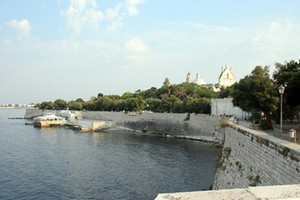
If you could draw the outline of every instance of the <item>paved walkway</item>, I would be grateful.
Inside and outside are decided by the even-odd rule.
[[[300,200],[300,185],[284,185],[282,186],[271,186],[253,187],[242,189],[218,190],[209,191],[195,192],[180,193],[160,194],[157,196],[155,200]]]
[[[300,145],[292,142],[275,137],[273,135],[269,134],[262,130],[255,130],[251,129],[251,125],[249,122],[245,121],[240,121],[239,120],[238,125],[231,122],[230,123],[235,126],[241,129],[251,133],[259,136],[265,139],[269,139],[267,140],[272,141],[275,143],[277,143],[292,149],[300,152]]]

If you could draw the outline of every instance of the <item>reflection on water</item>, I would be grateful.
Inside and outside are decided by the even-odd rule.
[[[25,120],[8,120],[6,116],[17,115],[16,111],[0,110],[0,171],[0,199],[154,199],[158,193],[188,191],[208,189],[212,185],[215,171],[215,159],[218,150],[213,146],[193,141],[188,141],[147,135],[143,135],[122,130],[112,130],[103,132],[83,134],[78,134],[69,129],[59,128],[40,129],[24,125]]]

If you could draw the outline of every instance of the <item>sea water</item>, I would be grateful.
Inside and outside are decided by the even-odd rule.
[[[130,132],[126,130],[117,129],[101,132],[79,134],[65,128],[49,128],[41,129],[26,125],[24,119],[8,119],[8,117],[24,117],[25,109],[0,109],[0,199],[103,199],[107,200],[122,199],[131,199],[146,200],[154,199],[158,193],[163,193],[208,190],[213,183],[215,172],[215,162],[219,149],[212,145],[196,141],[191,141]]]

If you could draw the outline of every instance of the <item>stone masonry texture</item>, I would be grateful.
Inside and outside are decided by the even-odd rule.
[[[221,189],[244,188],[251,186],[283,185],[288,184],[300,184],[300,151],[296,149],[290,148],[283,144],[288,143],[288,142],[274,138],[274,139],[260,135],[254,134],[238,128],[233,125],[225,128],[225,142],[223,148],[222,156],[218,164],[219,166],[215,178],[213,189]]]

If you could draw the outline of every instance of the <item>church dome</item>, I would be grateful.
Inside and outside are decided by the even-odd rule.
[[[206,83],[202,78],[201,80],[200,75],[198,72],[196,75],[196,80],[195,78],[194,83],[196,83],[198,85],[205,85]]]

